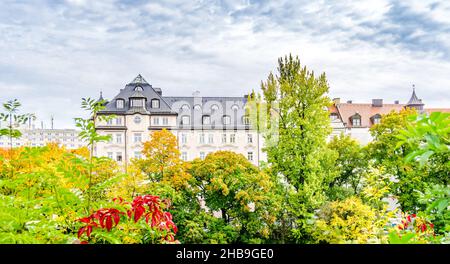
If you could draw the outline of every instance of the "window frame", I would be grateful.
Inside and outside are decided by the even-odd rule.
[[[119,109],[124,109],[125,107],[125,100],[123,99],[116,99],[116,108]],[[119,101],[121,104],[120,108],[119,106]]]
[[[202,125],[211,125],[211,116],[209,115],[203,115],[202,118]],[[205,120],[208,120],[208,123],[205,123]]]
[[[160,107],[160,100],[158,99],[153,98],[155,99],[151,99],[151,108],[154,109],[159,109]],[[154,103],[157,102],[157,107],[154,107]]]
[[[181,121],[180,119],[181,125],[190,125],[190,116],[188,115],[184,115],[182,116],[181,117]],[[183,122],[184,118],[187,118],[188,122],[187,123]]]

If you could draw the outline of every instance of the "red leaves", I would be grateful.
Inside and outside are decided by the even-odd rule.
[[[94,218],[98,220],[101,227],[104,228],[106,227],[107,231],[111,230],[113,226],[113,220],[115,225],[114,226],[115,226],[119,223],[120,219],[120,215],[126,214],[116,209],[112,208],[110,209],[101,209],[94,213]]]
[[[86,224],[86,225],[78,230],[78,238],[80,238],[83,233],[86,232],[87,236],[90,237],[93,227],[97,227],[99,225],[95,222],[94,217],[94,215],[90,215],[92,216],[82,218],[77,220],[79,221]]]
[[[174,235],[178,231],[176,226],[172,219],[172,215],[168,212],[162,212],[162,206],[167,209],[170,205],[170,200],[166,199],[162,201],[160,200],[159,196],[147,195],[136,197],[131,204],[131,208],[125,212],[129,219],[133,219],[137,223],[145,214],[145,220],[147,224],[151,221],[150,226],[166,232],[163,239],[168,242],[174,242]],[[85,232],[88,238],[89,238],[94,227],[98,227],[106,229],[109,233],[113,228],[119,224],[121,215],[125,215],[125,213],[114,208],[103,208],[98,210],[90,216],[78,219],[78,221],[87,224],[78,230],[78,235],[79,239]],[[126,202],[121,197],[113,199],[114,202],[123,205],[130,205],[130,203]]]

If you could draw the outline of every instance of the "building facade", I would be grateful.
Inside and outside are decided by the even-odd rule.
[[[98,115],[114,115],[113,119],[107,122],[97,120],[96,129],[100,134],[112,136],[110,142],[103,142],[97,143],[94,155],[99,156],[105,156],[125,164],[133,158],[141,158],[142,143],[149,140],[152,132],[157,130],[166,129],[172,132],[176,136],[182,159],[187,161],[197,158],[203,159],[208,153],[220,150],[227,150],[242,154],[255,165],[259,166],[262,162],[267,161],[267,156],[262,150],[264,146],[264,137],[251,127],[245,108],[248,97],[203,97],[197,92],[190,96],[181,97],[163,96],[161,88],[154,87],[145,80],[142,76],[138,75],[133,81],[129,83],[111,100],[106,102],[104,110],[100,111]],[[329,138],[342,134],[349,135],[364,145],[371,141],[370,127],[381,122],[382,116],[392,111],[398,112],[405,108],[415,108],[418,112],[450,111],[450,109],[425,109],[422,101],[417,96],[414,89],[410,99],[405,105],[397,102],[385,104],[382,99],[373,99],[371,103],[354,103],[350,100],[343,104],[339,98],[335,98],[332,105],[329,109],[332,132]]]
[[[27,146],[31,147],[44,146],[50,143],[55,143],[62,147],[63,146],[67,149],[76,149],[87,145],[78,136],[80,131],[72,129],[43,129],[23,128],[19,128],[22,134],[21,138],[12,139],[12,146],[15,147]],[[11,144],[9,137],[5,136],[0,136],[0,148],[9,148]]]
[[[263,142],[262,136],[250,127],[249,117],[245,113],[246,97],[201,97],[198,92],[186,97],[163,96],[160,88],[154,87],[145,80],[142,76],[138,75],[132,82],[128,84],[111,100],[106,103],[105,108],[98,115],[115,115],[111,121],[96,121],[96,128],[98,133],[111,136],[111,141],[97,143],[94,155],[99,156],[105,156],[127,164],[132,158],[141,158],[142,143],[149,140],[152,132],[157,130],[166,129],[171,131],[177,138],[182,160],[192,160],[196,158],[205,158],[208,153],[220,150],[229,150],[243,155],[256,166],[260,165],[260,161],[267,160],[262,150]]]
[[[330,118],[333,130],[331,137],[343,133],[350,136],[358,141],[364,146],[373,140],[370,131],[371,127],[381,122],[382,116],[393,111],[398,112],[406,108],[412,108],[421,113],[444,112],[450,112],[450,108],[425,108],[422,100],[417,97],[414,85],[413,87],[413,91],[410,98],[406,104],[400,104],[398,100],[393,103],[384,103],[382,99],[372,99],[372,103],[354,103],[350,100],[345,103],[341,103],[340,98],[333,99],[333,105],[329,108],[330,114]]]

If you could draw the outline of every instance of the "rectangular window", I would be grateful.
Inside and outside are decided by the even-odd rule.
[[[107,154],[108,158],[113,159],[113,152],[108,152]]]
[[[144,105],[144,99],[132,99],[131,104],[132,107],[137,107],[137,108],[145,106]]]
[[[247,142],[249,143],[253,143],[253,141],[252,134],[247,134]]]
[[[353,119],[352,120],[352,126],[356,126],[354,127],[358,126],[361,126],[361,119],[359,118],[355,118]]]
[[[248,116],[244,116],[243,119],[244,126],[245,125],[249,125],[250,124],[250,120]]]
[[[223,124],[225,125],[229,125],[231,123],[231,119],[230,116],[223,116]]]
[[[108,143],[112,143],[113,139],[113,135],[111,134],[107,134],[107,137],[108,135],[110,139],[109,139]],[[72,138],[72,140],[73,140],[73,139]]]
[[[214,134],[209,134],[208,137],[208,142],[209,144],[213,144],[214,142]]]
[[[253,161],[253,152],[248,152],[248,159],[249,161]]]
[[[113,125],[113,119],[108,119],[107,121],[107,125]]]
[[[141,152],[139,151],[135,151],[134,153],[134,157],[137,159],[141,159]]]
[[[222,143],[226,143],[227,141],[227,134],[222,134]]]
[[[182,116],[181,124],[184,125],[189,125],[190,123],[190,117],[188,116]]]
[[[202,119],[202,124],[205,125],[209,125],[210,123],[210,116],[203,116]]]
[[[199,143],[201,144],[205,144],[205,136],[203,133],[199,135]]]
[[[168,125],[168,117],[163,117],[162,119],[163,125]]]
[[[117,152],[116,155],[116,159],[118,162],[122,161],[122,153],[121,152]]]
[[[122,120],[119,116],[119,118],[116,118],[116,125],[121,125],[122,124]]]
[[[116,143],[121,144],[122,142],[122,134],[116,134]]]
[[[134,133],[134,143],[137,143],[142,141],[142,134],[140,133]]]
[[[159,117],[154,117],[153,120],[153,125],[159,125]]]
[[[182,134],[181,137],[181,143],[183,144],[187,144],[187,135],[186,134]]]
[[[183,161],[187,161],[187,152],[182,152],[181,154],[181,158]]]
[[[374,119],[374,124],[380,124],[381,122],[381,118],[377,117],[375,118]]]
[[[230,134],[230,143],[235,143],[235,134]]]
[[[204,160],[205,158],[205,152],[200,152],[200,159]]]
[[[119,110],[120,109],[124,108],[124,100],[116,100],[116,106]]]
[[[160,107],[160,103],[158,99],[153,99],[151,102],[151,107],[154,108],[158,108]]]

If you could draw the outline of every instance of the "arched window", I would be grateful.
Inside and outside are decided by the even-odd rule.
[[[181,110],[189,110],[190,108],[191,107],[187,104],[183,104],[181,107]]]
[[[237,111],[239,108],[239,106],[235,104],[234,105],[233,104],[231,108],[233,111]]]
[[[194,110],[201,111],[202,109],[202,107],[198,104],[194,106]]]
[[[137,91],[142,92],[143,90],[144,89],[140,86],[136,86],[134,90],[135,91]]]
[[[218,110],[219,108],[220,107],[216,104],[215,104],[211,106],[211,111],[213,112]]]
[[[122,99],[117,99],[116,102],[116,108],[121,109],[125,108],[124,107],[124,100]]]
[[[151,108],[160,108],[160,101],[157,99],[152,99],[151,102]]]

